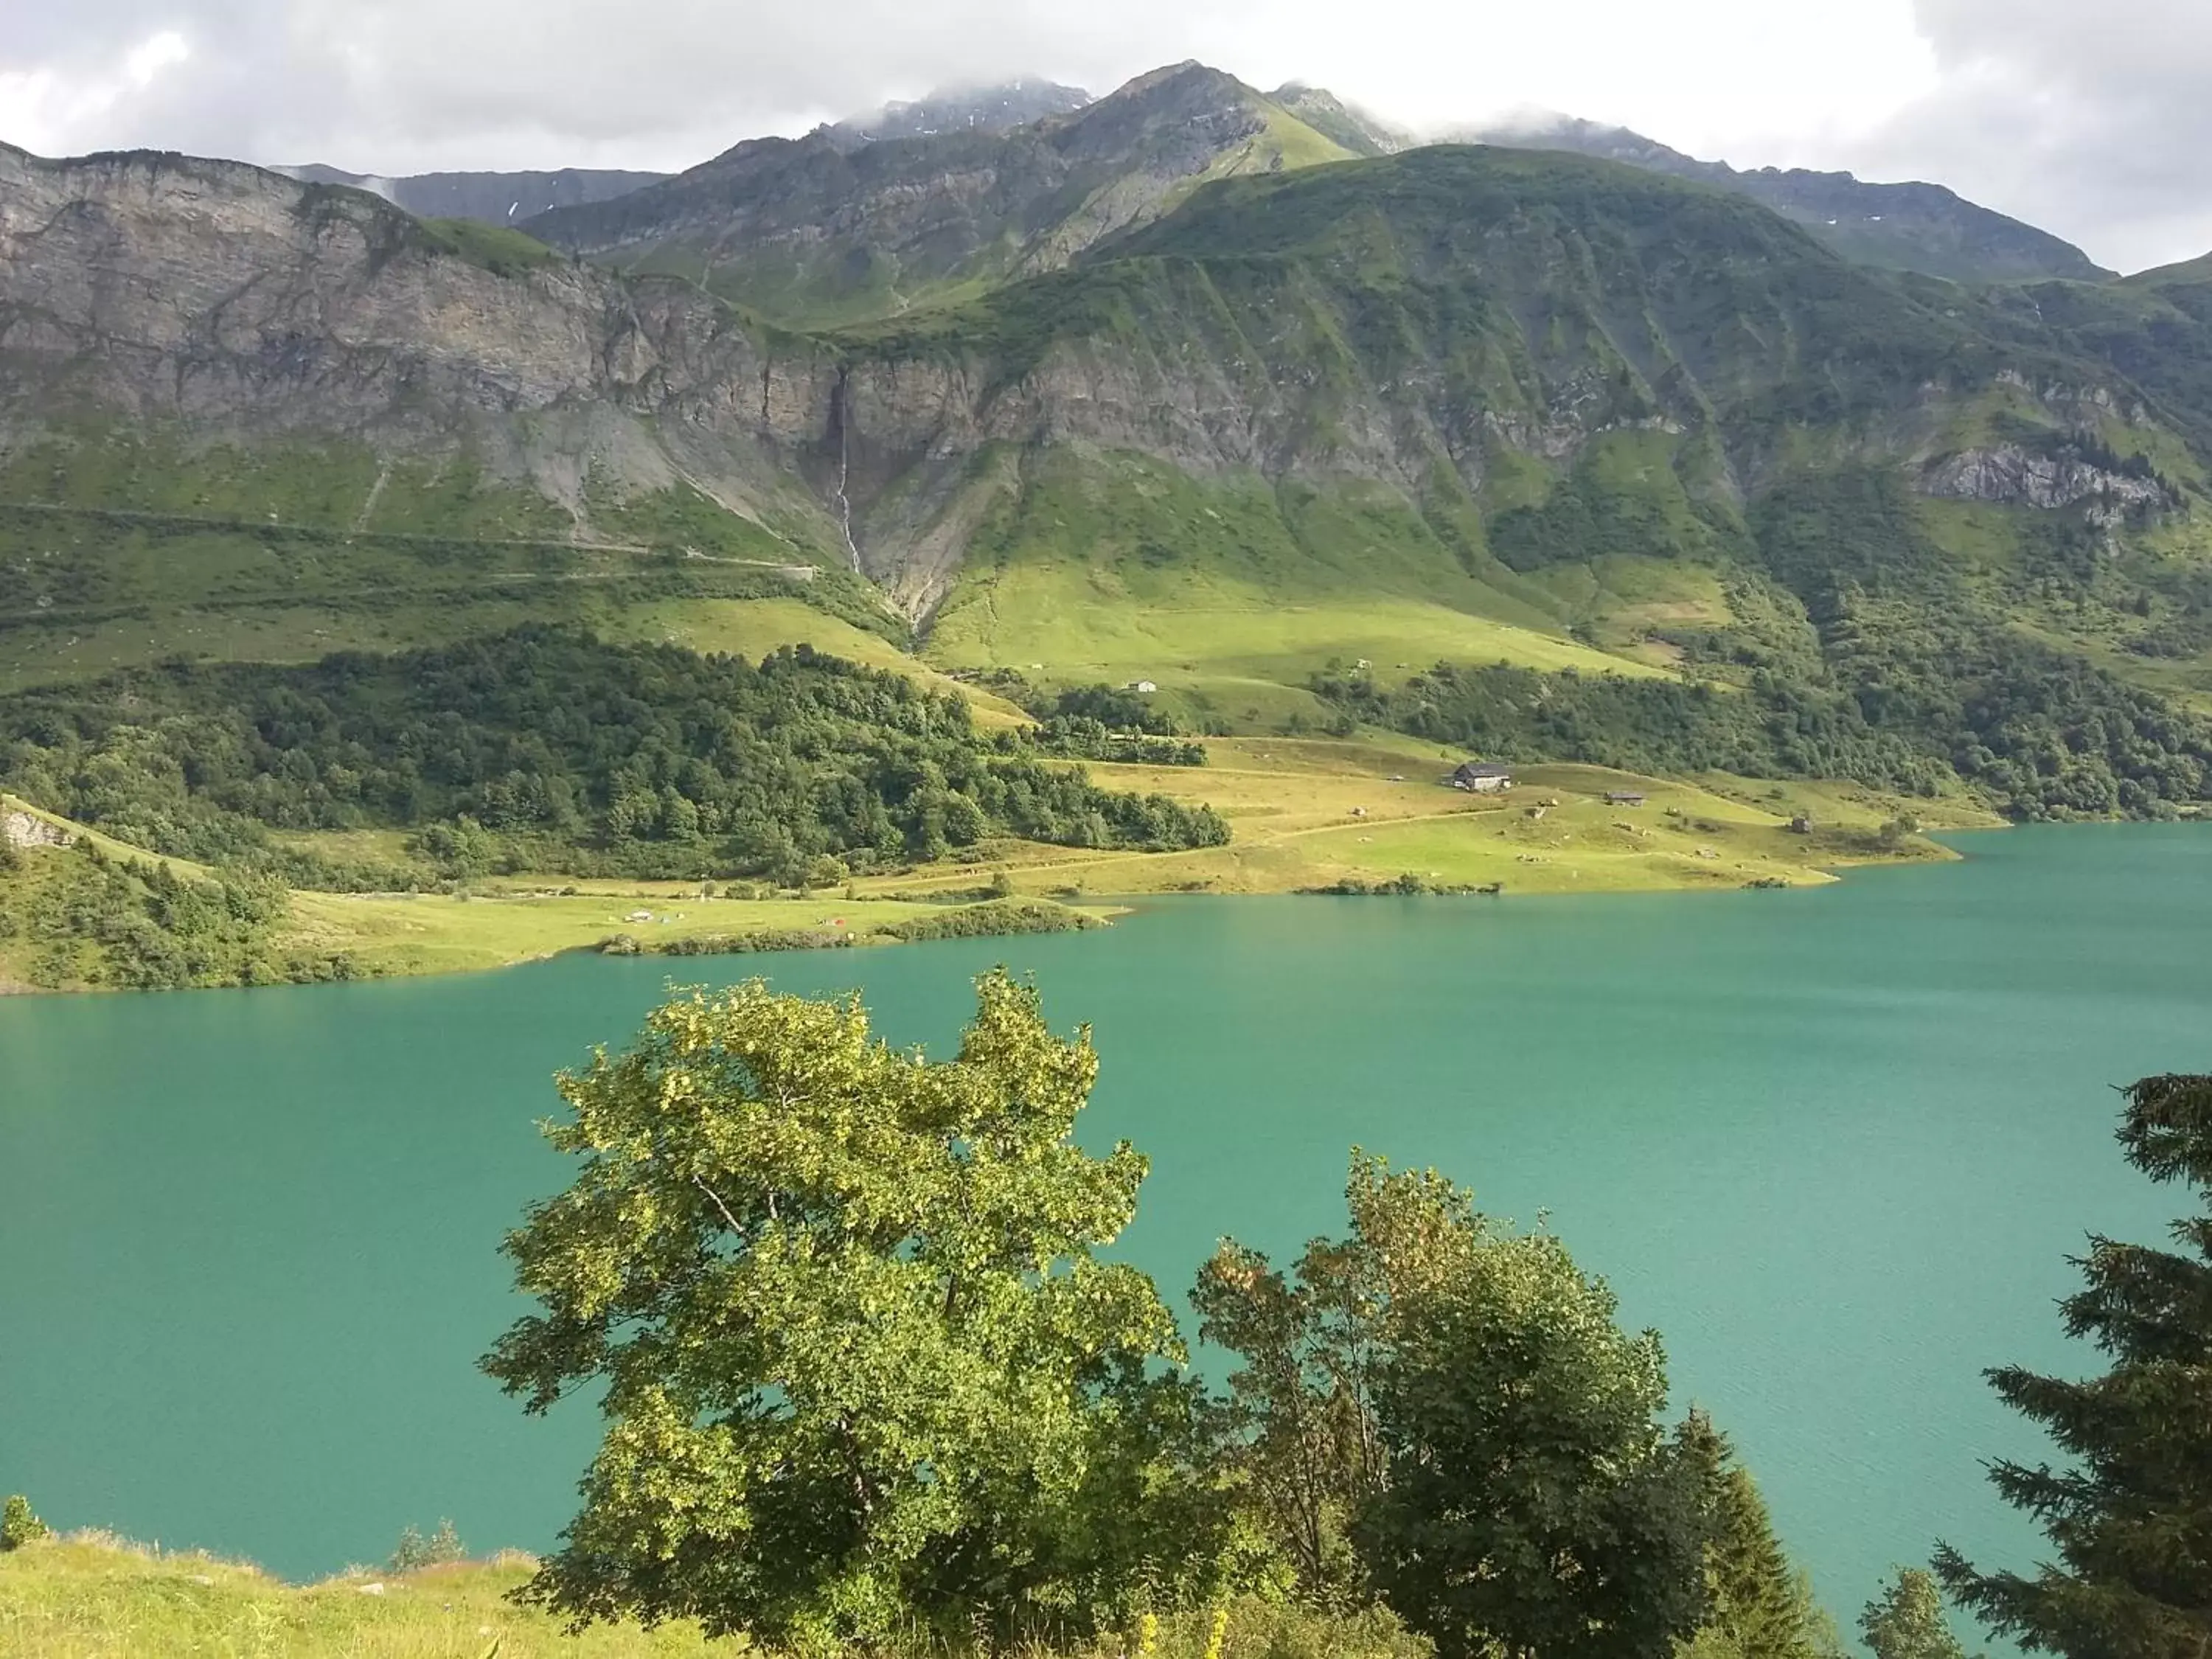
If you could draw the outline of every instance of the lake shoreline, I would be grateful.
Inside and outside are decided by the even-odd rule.
[[[1567,763],[1515,768],[1505,787],[1486,793],[1452,788],[1438,775],[1442,751],[1382,733],[1355,738],[1210,738],[1204,768],[1095,763],[1102,784],[1220,809],[1232,827],[1226,846],[1158,854],[998,841],[966,850],[958,860],[848,878],[842,890],[732,899],[706,884],[526,874],[485,878],[454,892],[357,894],[295,888],[264,948],[268,970],[187,989],[485,971],[610,948],[652,955],[750,954],[808,943],[830,948],[888,945],[970,930],[989,936],[1037,930],[963,919],[991,902],[1023,905],[1071,930],[1110,920],[1115,901],[1159,894],[1486,893],[1512,899],[1562,893],[1711,891],[1827,885],[1853,867],[1954,857],[1918,830],[2003,827],[2002,821],[1967,800],[1911,801],[1848,783],[1735,777],[1659,778]],[[0,984],[37,994],[169,987],[100,979],[98,956],[79,950],[79,971],[36,970],[37,957],[0,928]],[[142,861],[197,881],[218,879],[218,869],[145,852],[32,806],[48,828],[120,862]],[[397,857],[398,832],[298,832],[283,839],[305,851]],[[69,854],[45,844],[21,850],[27,865]],[[734,948],[709,951],[699,941],[715,935]]]

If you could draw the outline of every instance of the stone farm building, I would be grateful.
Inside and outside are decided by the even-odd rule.
[[[1513,779],[1509,769],[1498,764],[1469,761],[1458,767],[1447,781],[1450,787],[1468,792],[1486,793],[1501,792],[1512,787]]]

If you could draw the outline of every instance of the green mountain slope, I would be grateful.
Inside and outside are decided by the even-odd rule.
[[[1352,153],[1229,76],[1193,63],[1156,71],[1076,110],[1005,130],[988,121],[949,125],[927,136],[869,137],[860,129],[825,128],[799,140],[752,140],[676,178],[608,202],[561,209],[528,222],[533,235],[623,270],[672,274],[784,325],[819,325],[893,313],[1030,272],[1054,269],[1102,239],[1158,216],[1201,179],[1339,160]]]
[[[982,386],[985,410],[1051,398],[1058,441],[969,468],[958,507],[975,529],[936,615],[935,647],[951,660],[1047,637],[1075,665],[1137,668],[1130,636],[1211,716],[1238,714],[1237,675],[1188,672],[1199,635],[1241,642],[1212,661],[1280,682],[1296,665],[1284,619],[1307,605],[1342,614],[1387,597],[1540,631],[1547,624],[1758,692],[1735,708],[1762,733],[1800,717],[1826,737],[1695,749],[1778,769],[1826,767],[1895,787],[1939,789],[1962,777],[2028,811],[2136,810],[2197,797],[2212,748],[2189,716],[2171,727],[2135,686],[2203,695],[2206,544],[2196,526],[2203,401],[2175,361],[2149,388],[2124,372],[2148,343],[2120,324],[2186,316],[2177,304],[2064,286],[2109,327],[2029,329],[2007,313],[2014,300],[1865,270],[1741,197],[1560,155],[1437,148],[1294,176],[1227,181],[1058,276],[1003,289],[970,306],[848,335],[850,383],[940,372]],[[1354,626],[1308,643],[1309,654],[1381,659],[1390,630]],[[1394,663],[1419,662],[1431,630],[1401,612]],[[920,465],[877,453],[894,514]],[[1547,665],[1462,637],[1443,658]],[[1591,749],[1577,757],[1661,765],[1684,755]],[[884,520],[871,504],[858,520],[865,546]]]

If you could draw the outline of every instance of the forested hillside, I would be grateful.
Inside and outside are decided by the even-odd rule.
[[[963,700],[801,648],[758,661],[599,641],[584,633],[533,628],[441,650],[385,656],[342,655],[305,668],[169,666],[0,701],[0,782],[126,842],[169,854],[273,867],[302,885],[406,885],[407,868],[348,866],[288,848],[268,832],[405,829],[411,855],[444,877],[528,870],[653,877],[757,876],[800,887],[1008,836],[1081,847],[1172,849],[1224,842],[1228,830],[1209,810],[1096,788],[1073,764],[1042,761],[1018,735],[981,738]]]

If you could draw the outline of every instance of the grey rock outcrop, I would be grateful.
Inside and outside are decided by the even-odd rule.
[[[75,844],[76,837],[65,830],[27,811],[13,808],[0,811],[0,840],[10,846],[23,848],[63,848]]]
[[[2113,471],[2070,453],[2035,453],[2017,444],[1964,451],[1936,463],[1923,474],[1922,486],[1927,494],[1938,498],[1982,501],[2054,510],[2089,501],[2091,519],[2100,523],[2118,523],[2130,508],[2157,508],[2166,504],[2166,489],[2157,481]]]

